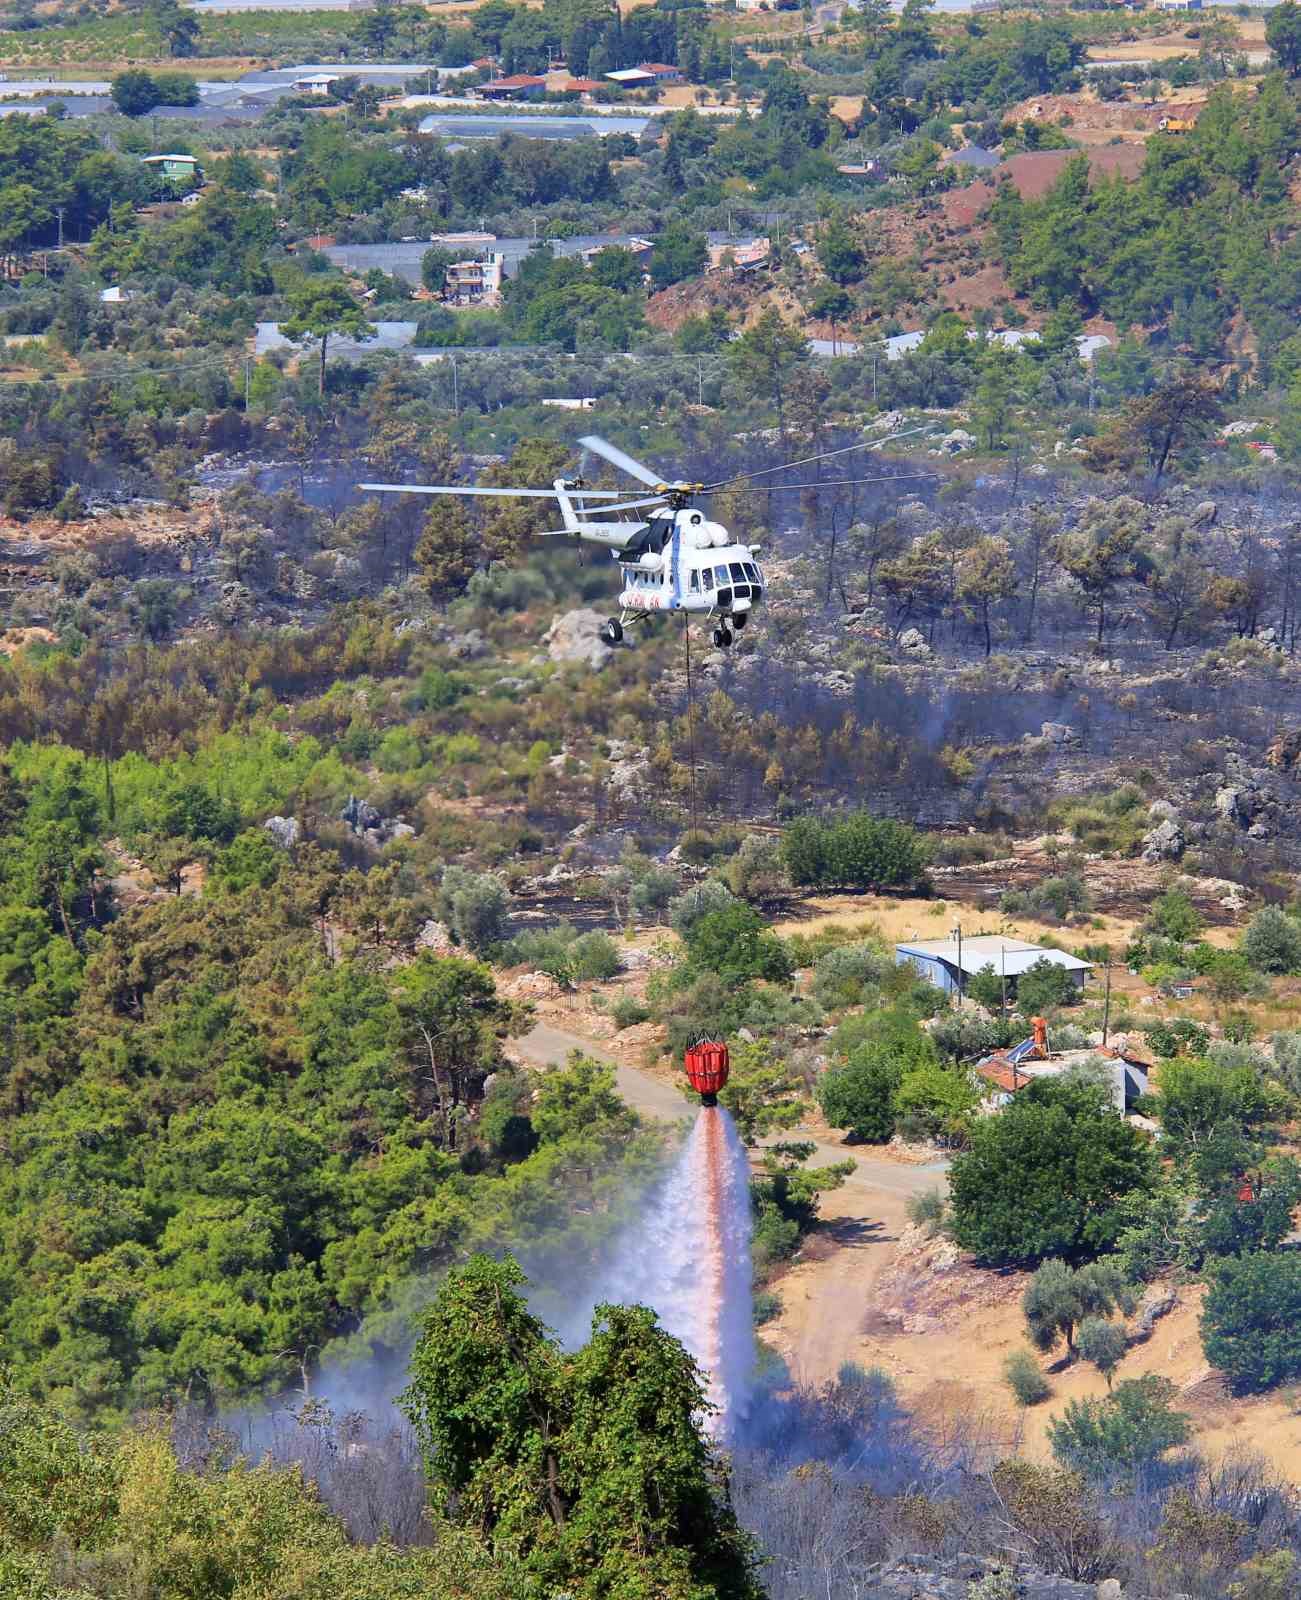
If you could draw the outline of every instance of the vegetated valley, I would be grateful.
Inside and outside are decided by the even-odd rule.
[[[461,1600],[1289,1599],[1300,1592],[1301,666],[1299,195],[1301,10],[935,12],[925,1],[757,11],[660,0],[615,14],[585,0],[264,12],[98,1],[14,6],[0,21],[0,1261],[0,1595],[35,1600],[381,1600],[417,1594]],[[552,500],[375,494],[361,483],[640,490],[579,437],[597,434],[691,494],[762,566],[764,598],[724,649],[698,610],[604,635],[622,579],[606,547],[565,537]],[[726,1039],[731,1071],[715,1111],[687,1084],[687,1051]],[[734,1253],[669,1270],[684,1217]],[[726,1188],[717,1140],[734,1137],[745,1180]]]

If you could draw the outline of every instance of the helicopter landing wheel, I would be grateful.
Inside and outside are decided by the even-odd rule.
[[[732,633],[725,627],[721,626],[714,629],[713,634],[713,644],[720,649],[726,649],[730,647],[733,641]]]
[[[737,631],[742,630],[746,625],[747,617],[746,613],[738,612],[731,617],[731,626]]]
[[[606,620],[600,631],[600,640],[609,645],[616,645],[622,641],[624,634],[623,626],[619,620],[613,617]]]

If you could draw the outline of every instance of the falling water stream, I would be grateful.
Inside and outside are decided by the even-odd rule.
[[[751,1295],[749,1169],[746,1154],[729,1113],[721,1107],[702,1107],[685,1146],[662,1184],[651,1195],[644,1216],[616,1253],[616,1263],[601,1286],[601,1298],[618,1303],[647,1305],[657,1313],[663,1326],[683,1343],[707,1377],[709,1402],[715,1408],[707,1425],[722,1441],[733,1437],[746,1414],[755,1361]]]

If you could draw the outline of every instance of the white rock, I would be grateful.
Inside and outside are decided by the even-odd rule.
[[[612,647],[600,640],[599,633],[606,619],[598,612],[589,608],[579,608],[556,616],[544,636],[549,658],[561,663],[580,662],[598,670],[606,665],[614,653]]]

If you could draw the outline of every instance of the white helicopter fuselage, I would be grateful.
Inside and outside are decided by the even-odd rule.
[[[763,600],[764,578],[755,558],[755,548],[734,540],[726,528],[692,508],[682,508],[652,520],[653,538],[646,549],[630,560],[627,552],[614,552],[624,579],[618,603],[627,614],[667,611],[683,611],[727,617],[744,616]]]

